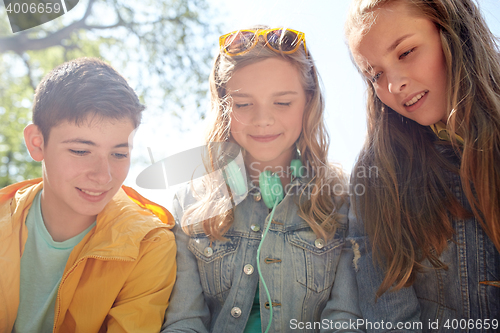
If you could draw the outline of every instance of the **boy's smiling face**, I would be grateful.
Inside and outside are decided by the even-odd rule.
[[[52,128],[48,140],[44,142],[43,137],[35,125],[31,125],[25,131],[25,136],[28,147],[33,158],[38,161],[43,161],[43,175],[44,185],[42,199],[42,211],[45,222],[53,223],[54,220],[60,220],[55,224],[59,224],[65,219],[66,223],[85,224],[90,224],[117,192],[128,174],[130,163],[131,135],[135,128],[130,120],[125,118],[120,120],[93,118],[89,116],[80,126],[66,121]]]

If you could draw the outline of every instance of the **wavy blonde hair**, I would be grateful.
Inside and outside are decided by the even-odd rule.
[[[205,140],[208,147],[208,170],[216,170],[221,153],[209,143],[226,142],[230,141],[231,111],[231,102],[226,90],[226,85],[235,71],[246,66],[271,58],[279,58],[289,62],[298,69],[301,81],[308,98],[303,117],[302,131],[296,143],[297,147],[300,151],[303,164],[311,178],[310,182],[301,193],[300,197],[307,195],[309,200],[300,200],[299,214],[309,225],[317,236],[326,240],[334,236],[339,218],[338,210],[345,202],[347,194],[347,178],[341,168],[328,163],[327,159],[329,143],[329,137],[325,128],[323,116],[324,110],[324,103],[318,74],[311,55],[301,47],[293,54],[282,54],[269,49],[261,39],[252,50],[242,55],[229,57],[222,51],[216,56],[210,78],[211,106],[211,119]],[[182,221],[183,230],[189,234],[201,231],[214,239],[224,239],[223,235],[232,225],[234,213],[234,202],[230,202],[234,198],[222,195],[231,191],[224,191],[225,183],[210,181],[205,181],[203,191],[198,191],[196,203],[186,209]],[[345,189],[341,195],[333,196],[334,189],[338,188]],[[193,225],[188,221],[197,220],[203,222]],[[252,29],[268,29],[264,25]],[[309,193],[305,193],[308,187],[314,189]]]
[[[377,293],[378,297],[392,287],[396,290],[413,283],[416,273],[423,269],[422,261],[427,258],[434,268],[446,268],[438,257],[447,246],[447,240],[453,237],[454,231],[449,215],[461,218],[474,216],[499,251],[500,247],[500,58],[496,39],[487,27],[476,4],[470,0],[353,0],[346,24],[346,36],[348,40],[353,32],[369,28],[376,16],[377,9],[395,1],[405,1],[417,14],[430,20],[438,27],[448,72],[447,99],[449,114],[447,123],[448,133],[458,133],[465,139],[462,147],[453,136],[451,142],[436,142],[436,138],[429,128],[403,117],[380,101],[370,81],[366,79],[368,92],[367,105],[368,136],[355,167],[378,166],[379,177],[374,179],[352,176],[353,184],[364,184],[366,191],[364,196],[359,197],[357,211],[365,222],[365,227],[371,241],[375,260],[385,268],[385,277]],[[471,207],[463,207],[455,197],[449,184],[449,171],[460,176],[461,186]],[[443,145],[451,145],[454,149],[442,149]],[[448,156],[444,156],[440,151],[448,151]]]

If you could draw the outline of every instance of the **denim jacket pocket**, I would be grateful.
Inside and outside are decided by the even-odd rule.
[[[326,242],[322,239],[318,239],[311,230],[300,230],[287,235],[291,248],[295,275],[297,282],[311,290],[319,293],[330,288],[333,284],[335,277],[336,268],[339,260],[344,240],[340,238],[335,238]]]
[[[205,293],[209,295],[218,295],[230,289],[232,283],[235,255],[240,241],[240,237],[226,237],[229,241],[212,241],[206,237],[190,238],[188,248],[195,256],[197,260],[201,283]]]

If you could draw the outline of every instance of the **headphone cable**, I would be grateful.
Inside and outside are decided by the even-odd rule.
[[[270,310],[270,319],[267,327],[265,331],[265,333],[269,332],[269,330],[271,326],[273,313],[273,309],[272,302],[269,291],[262,275],[260,264],[260,251],[264,240],[266,236],[272,222],[275,210],[276,207],[279,202],[279,201],[276,197],[275,203],[273,207],[267,224],[264,231],[260,242],[257,251],[257,265],[258,273],[268,299]]]

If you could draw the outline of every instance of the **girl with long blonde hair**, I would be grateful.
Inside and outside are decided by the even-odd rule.
[[[353,184],[365,187],[365,194],[356,198],[357,221],[353,216],[350,232],[360,251],[360,258],[356,262],[358,286],[363,297],[360,306],[367,320],[410,323],[415,330],[490,330],[498,328],[500,308],[500,57],[496,39],[487,27],[475,2],[470,0],[353,0],[346,24],[346,34],[353,60],[366,81],[368,89],[367,109],[368,135],[352,175]],[[368,177],[356,170],[376,167],[376,176]]]
[[[177,282],[170,301],[163,332],[188,329],[200,332],[282,332],[297,329],[314,332],[324,329],[331,331],[359,318],[352,260],[353,254],[346,245],[348,203],[346,177],[340,169],[327,162],[329,141],[323,119],[324,103],[317,72],[303,33],[287,28],[270,28],[260,26],[227,34],[220,37],[220,51],[215,60],[210,79],[212,119],[206,140],[206,165],[209,175],[178,193],[173,201],[177,224],[175,230],[178,247],[177,263],[178,267]],[[228,143],[237,146],[236,153],[227,147]],[[219,169],[226,170],[223,177],[215,175]],[[243,162],[238,166],[237,156],[242,156]],[[322,319],[327,327],[319,327]]]

